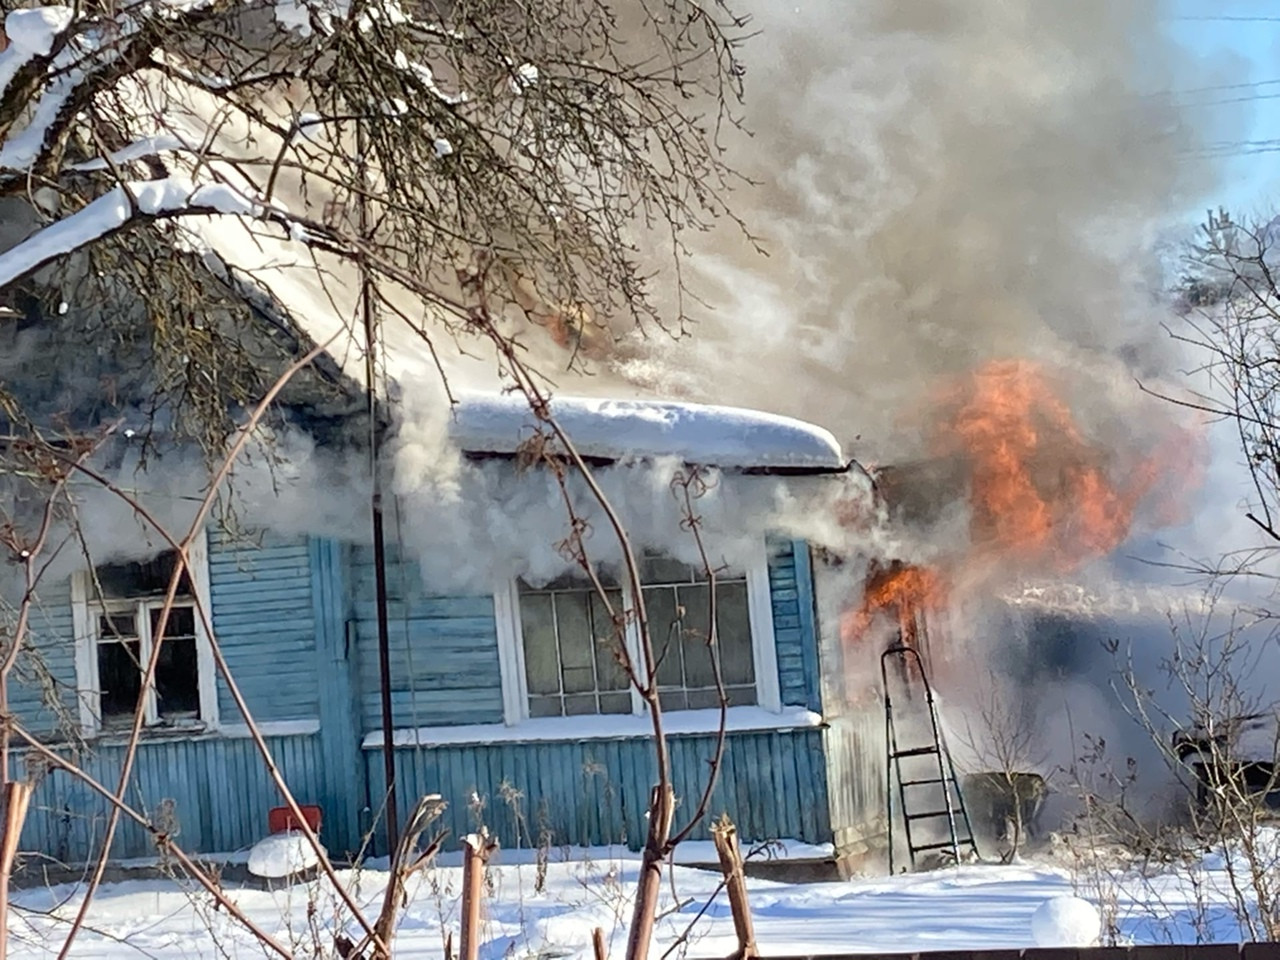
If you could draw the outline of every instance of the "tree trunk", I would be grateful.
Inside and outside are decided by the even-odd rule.
[[[31,794],[31,784],[23,782],[5,781],[0,801],[3,805],[3,834],[0,838],[0,960],[4,960],[7,955],[9,890],[11,873],[16,856],[20,835],[27,811]]]
[[[654,927],[661,886],[661,872],[674,814],[674,790],[668,782],[653,787],[649,811],[649,830],[642,858],[634,911],[628,941],[626,960],[647,960]]]

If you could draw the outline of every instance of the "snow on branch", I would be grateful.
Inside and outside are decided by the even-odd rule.
[[[69,6],[48,6],[10,11],[4,19],[3,28],[9,46],[0,53],[0,97],[3,93],[20,70],[34,58],[49,56],[58,35],[67,29],[72,21],[73,12]]]
[[[96,157],[86,161],[68,165],[67,170],[84,172],[108,170],[115,166],[168,153],[181,152],[195,152],[196,148],[180,137],[172,134],[165,134],[143,138],[104,157]]]
[[[224,184],[207,184],[198,186],[180,177],[122,184],[75,213],[39,231],[0,255],[0,289],[57,258],[79,250],[118,231],[136,219],[155,219],[184,216],[227,214],[261,218],[268,208]]]
[[[114,23],[117,35],[113,40],[104,28],[91,29],[74,36],[55,53],[59,36],[72,29],[75,15],[69,7],[51,6],[11,12],[5,19],[5,31],[12,45],[0,55],[0,98],[4,95],[15,77],[27,66],[46,66],[48,76],[38,93],[25,126],[16,133],[9,129],[0,144],[0,169],[22,171],[30,169],[39,157],[56,124],[60,123],[73,94],[92,74],[116,61],[119,56],[118,38],[136,32],[136,25],[128,17],[121,17]]]

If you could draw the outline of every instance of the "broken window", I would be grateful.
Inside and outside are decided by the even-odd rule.
[[[606,605],[594,587],[582,579],[564,578],[537,590],[521,582],[519,600],[529,717],[632,713],[634,706],[628,680],[620,660],[620,645],[628,642],[625,632],[611,620]],[[710,584],[704,571],[662,556],[648,555],[641,560],[640,576],[658,668],[659,696],[665,710],[713,708],[720,704],[713,662],[706,638],[710,628]],[[738,571],[716,576],[716,633],[723,684],[731,705],[752,705],[758,703],[746,576]],[[608,584],[610,604],[619,612],[632,606],[612,579]]]
[[[87,594],[94,647],[100,724],[105,728],[129,726],[142,693],[142,680],[156,644],[160,644],[153,684],[146,692],[144,708],[146,723],[176,725],[201,721],[199,664],[194,595],[189,577],[184,573],[161,635],[161,623],[165,596],[177,562],[177,553],[172,550],[149,561],[113,564],[97,567],[88,581]]]

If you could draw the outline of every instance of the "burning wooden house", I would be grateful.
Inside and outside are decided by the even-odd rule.
[[[380,847],[390,767],[401,812],[424,793],[440,793],[450,804],[444,824],[460,836],[481,819],[507,846],[641,844],[655,761],[643,706],[598,640],[600,612],[588,584],[525,561],[552,553],[568,522],[558,514],[555,539],[547,536],[546,477],[518,463],[533,424],[526,402],[474,392],[439,420],[474,483],[467,510],[502,518],[485,534],[446,536],[424,551],[416,527],[427,513],[440,530],[459,512],[389,491],[386,553],[380,559],[367,537],[368,500],[333,487],[304,487],[302,516],[286,517],[276,474],[235,528],[212,522],[196,544],[163,639],[155,631],[175,556],[124,511],[84,512],[83,551],[67,551],[42,579],[29,642],[21,649],[9,701],[19,721],[52,749],[75,753],[98,780],[111,783],[119,773],[146,660],[158,643],[164,652],[154,686],[145,692],[145,723],[129,795],[142,810],[157,812],[188,851],[212,855],[242,850],[265,835],[279,798],[212,654],[215,642],[297,800],[315,811],[323,841],[336,855]],[[842,657],[838,623],[818,616],[811,545],[784,533],[744,524],[717,579],[717,626],[728,701],[726,751],[710,809],[729,812],[746,840],[791,839],[852,855],[878,843],[883,760],[880,717],[830,682]],[[827,431],[783,417],[689,404],[557,398],[556,412],[586,458],[621,488],[658,464],[692,464],[780,489],[830,483],[866,492],[865,482]],[[136,402],[156,385],[143,345],[85,342],[79,305],[59,307],[61,275],[49,270],[30,284],[0,326],[9,353],[2,380],[32,415],[79,427],[138,416]],[[718,696],[702,639],[688,622],[707,607],[708,583],[690,557],[662,552],[662,537],[637,530],[642,588],[652,615],[675,627],[659,678],[679,795],[692,798],[705,780],[719,725]],[[350,358],[335,349],[283,395],[272,423],[279,436],[361,459],[370,427],[364,386],[350,375]],[[73,777],[14,750],[14,772],[37,783],[21,846],[66,863],[93,858],[109,808]],[[285,302],[224,281],[210,282],[211,315],[233,326],[244,346],[280,367],[321,338],[330,321],[309,316],[315,297]],[[140,420],[104,447],[102,469],[128,476],[130,487],[166,517],[181,516],[193,452],[167,443],[164,427]],[[135,859],[156,853],[151,833],[126,821],[115,835],[112,856]],[[411,378],[377,398],[381,434],[416,400]],[[489,573],[463,590],[439,576],[484,557]],[[119,386],[115,397],[73,389],[87,380]],[[664,486],[652,503],[672,507]],[[275,292],[303,286],[289,277]],[[208,631],[196,606],[211,613]]]

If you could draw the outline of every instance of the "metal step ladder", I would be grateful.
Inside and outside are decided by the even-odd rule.
[[[881,655],[881,672],[884,697],[887,756],[886,773],[886,807],[889,828],[889,867],[891,875],[897,872],[895,860],[894,797],[896,793],[911,871],[917,868],[917,854],[938,850],[951,850],[956,863],[960,862],[962,849],[972,852],[975,859],[979,856],[970,821],[953,763],[940,727],[936,701],[919,652],[913,647],[899,643],[886,649]],[[901,668],[903,685],[910,699],[913,680],[923,689],[932,741],[928,745],[903,748],[899,745],[889,682],[889,664],[896,660]],[[925,822],[945,819],[948,840],[917,842],[912,828],[918,832]],[[902,760],[911,758],[933,758],[935,762],[927,772],[904,779]],[[921,792],[934,796],[941,792],[942,809],[919,810]],[[941,788],[936,790],[921,791],[927,787]]]

